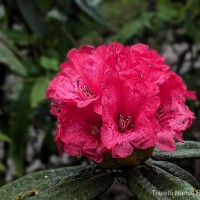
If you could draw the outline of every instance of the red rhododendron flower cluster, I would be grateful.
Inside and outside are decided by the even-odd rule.
[[[57,116],[58,120],[58,126],[56,136],[56,141],[60,149],[64,147],[64,151],[73,156],[86,156],[90,159],[98,163],[102,162],[104,154],[111,154],[113,158],[124,158],[132,154],[135,148],[140,149],[144,149],[155,146],[164,151],[174,151],[176,147],[175,142],[175,138],[183,143],[182,132],[191,125],[194,115],[185,104],[186,96],[195,100],[195,95],[193,91],[188,91],[181,78],[164,63],[164,58],[158,55],[157,51],[149,49],[148,45],[138,44],[131,46],[124,46],[116,42],[106,45],[102,45],[96,48],[89,46],[84,46],[79,49],[73,49],[67,53],[68,61],[61,64],[60,71],[54,79],[50,82],[46,95],[51,101],[51,113]]]

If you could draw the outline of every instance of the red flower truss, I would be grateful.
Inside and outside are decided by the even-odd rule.
[[[107,45],[103,45],[96,48],[91,46],[84,46],[79,49],[73,49],[67,53],[68,61],[61,64],[60,71],[50,83],[46,93],[51,102],[51,113],[57,116],[58,120],[58,126],[56,136],[56,141],[60,149],[64,148],[65,152],[73,156],[86,156],[90,159],[98,163],[102,162],[105,154],[111,154],[113,158],[125,158],[133,153],[135,149],[147,149],[155,146],[164,151],[174,151],[176,147],[175,142],[175,138],[183,143],[182,132],[191,125],[194,115],[185,104],[186,98],[196,99],[194,91],[188,91],[181,78],[164,63],[164,58],[158,54],[156,50],[150,50],[148,46],[143,44],[138,44],[131,46],[124,46],[116,42]]]

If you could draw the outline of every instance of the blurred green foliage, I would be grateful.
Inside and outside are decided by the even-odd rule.
[[[177,73],[180,73],[187,53],[191,53],[192,57],[190,67],[186,73],[182,75],[188,85],[189,89],[194,89],[199,90],[200,86],[200,74],[199,65],[195,67],[194,63],[200,58],[200,50],[193,56],[193,49],[200,46],[200,5],[199,0],[151,0],[147,1],[135,0],[38,0],[0,0],[0,134],[0,141],[6,142],[4,146],[5,154],[0,162],[0,173],[4,178],[6,169],[6,158],[12,158],[16,171],[16,177],[22,176],[25,172],[26,161],[25,157],[27,142],[29,136],[30,128],[43,130],[45,134],[43,149],[45,148],[45,154],[57,153],[52,132],[55,132],[55,118],[49,115],[48,107],[48,103],[45,97],[45,90],[49,82],[59,69],[59,63],[65,60],[66,53],[69,49],[86,44],[97,45],[115,40],[127,44],[132,44],[138,42],[146,43],[162,52],[163,45],[168,44],[172,46],[175,44],[187,43],[187,49],[182,53],[177,55],[178,60],[172,64],[176,66]],[[191,105],[197,114],[197,109],[192,103]]]

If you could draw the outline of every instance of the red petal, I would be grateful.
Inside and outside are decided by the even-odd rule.
[[[115,158],[124,158],[132,154],[133,150],[134,149],[132,145],[131,145],[127,142],[126,141],[124,142],[117,143],[113,146],[112,151],[112,156]]]
[[[47,90],[46,95],[49,99],[56,103],[58,103],[70,100],[74,100],[78,98],[79,98],[77,81],[80,80],[80,77],[72,67],[67,67],[69,68],[66,68],[57,74],[57,75],[50,83]]]
[[[160,150],[167,151],[175,151],[176,149],[176,145],[174,139],[175,133],[173,132],[168,131],[164,130],[159,132],[158,132],[156,140],[156,145]]]
[[[91,158],[91,157],[95,158],[96,157],[95,161],[99,161],[103,157],[102,153],[103,149],[102,143],[99,134],[93,135],[91,133],[91,126],[93,125],[99,127],[101,126],[101,117],[94,113],[93,114],[92,107],[93,106],[82,109],[78,109],[76,106],[72,105],[63,108],[62,112],[59,116],[60,122],[59,120],[60,131],[58,136],[57,134],[57,138],[58,138],[65,144],[64,148],[67,153],[74,156],[80,156],[84,155]]]
[[[184,143],[183,137],[183,133],[181,132],[177,132],[175,136],[180,142]]]
[[[187,97],[193,100],[196,100],[196,91],[187,91],[186,93],[186,97]]]

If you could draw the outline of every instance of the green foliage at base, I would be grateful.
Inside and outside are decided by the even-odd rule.
[[[185,141],[185,143],[177,143],[176,147],[176,151],[174,152],[164,152],[157,150],[154,152],[153,157],[154,159],[159,160],[177,160],[184,159],[199,158],[200,156],[200,143],[191,141]]]
[[[199,13],[200,13],[199,0],[186,0],[182,1],[164,0],[150,1],[131,0],[28,0],[0,0],[0,112],[0,130],[5,136],[0,135],[0,140],[5,143],[3,150],[4,154],[1,161],[1,168],[0,185],[4,182],[10,167],[7,166],[8,160],[12,160],[12,164],[15,171],[11,178],[19,178],[25,174],[27,166],[32,164],[36,158],[40,160],[43,166],[49,166],[54,167],[49,162],[51,156],[57,154],[56,147],[53,138],[53,133],[56,127],[55,119],[49,113],[48,102],[45,98],[45,91],[48,83],[55,75],[58,72],[60,63],[66,60],[66,53],[72,48],[76,48],[87,44],[96,46],[116,40],[126,45],[130,45],[140,42],[149,44],[152,49],[157,49],[161,54],[166,53],[173,57],[167,58],[166,62],[172,66],[178,66],[174,69],[179,75],[185,65],[189,67],[187,73],[181,73],[181,75],[190,89],[199,91],[200,83],[199,79],[200,75],[199,60],[200,52],[198,47],[200,42]],[[44,136],[41,146],[37,151],[30,162],[27,155],[27,146],[32,145],[31,138],[32,131],[37,136],[42,132]],[[199,108],[198,101],[195,103],[190,101],[190,107],[195,113],[199,113]],[[191,140],[192,136],[192,129],[184,136]],[[193,130],[199,130],[199,119],[194,125]],[[168,160],[172,160],[174,156],[168,155]],[[165,154],[161,153],[159,159]],[[48,149],[48,151],[42,151],[42,149]],[[170,49],[169,53],[165,48]]]
[[[110,187],[113,182],[115,177],[119,177],[122,173],[127,181],[127,185],[133,193],[137,195],[138,199],[143,200],[149,199],[154,200],[200,200],[200,192],[199,194],[200,185],[190,173],[172,163],[165,161],[160,161],[149,159],[146,162],[136,166],[124,168],[118,169],[117,174],[115,169],[106,170],[94,165],[84,166],[68,167],[57,169],[42,171],[30,174],[23,177],[0,188],[0,194],[1,200],[70,200],[91,200],[96,198]],[[200,149],[199,142],[192,142],[188,141],[183,145],[177,144],[177,151],[173,153],[176,154],[181,150],[186,150],[189,148],[191,150]],[[185,158],[193,158],[193,154],[189,151]],[[155,158],[159,158],[159,151],[156,151],[157,157]],[[164,160],[165,156],[160,153],[162,159]],[[166,158],[168,158],[167,154]]]
[[[0,189],[0,194],[1,200],[21,200],[25,199],[36,200],[70,200],[76,199],[79,200],[83,199],[85,200],[89,199],[93,199],[99,196],[103,192],[112,184],[113,180],[112,174],[107,172],[97,173],[95,171],[96,167],[92,165],[90,166],[85,166],[69,167],[52,170],[43,171],[30,174],[18,180],[8,184],[4,186]]]

